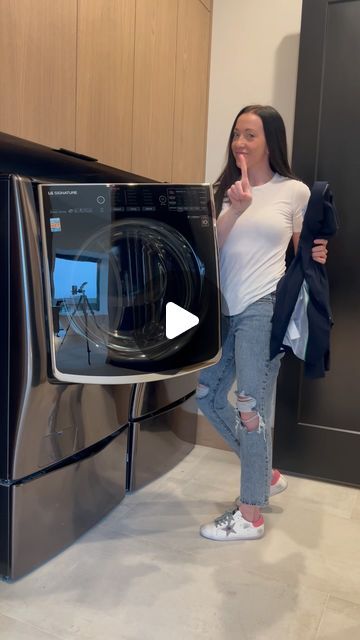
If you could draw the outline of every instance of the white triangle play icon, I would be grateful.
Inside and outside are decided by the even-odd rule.
[[[185,332],[195,326],[199,323],[199,318],[195,315],[174,303],[170,302],[166,304],[166,336],[168,339],[172,339]]]

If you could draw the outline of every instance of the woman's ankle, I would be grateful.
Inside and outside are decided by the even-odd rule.
[[[250,522],[254,522],[258,520],[261,515],[260,509],[258,506],[254,505],[250,505],[242,503],[241,502],[238,506],[238,507],[244,519]]]

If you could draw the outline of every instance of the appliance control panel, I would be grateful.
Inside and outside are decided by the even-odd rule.
[[[146,217],[168,215],[185,214],[187,218],[201,218],[203,222],[209,222],[213,215],[213,199],[211,186],[207,184],[189,184],[185,185],[157,183],[141,184],[100,184],[42,185],[43,198],[47,201],[47,209],[52,217],[67,214],[101,214],[110,210],[120,217],[125,215]]]

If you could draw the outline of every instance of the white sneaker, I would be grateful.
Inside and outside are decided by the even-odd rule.
[[[232,511],[227,511],[221,516],[217,518],[212,522],[201,526],[200,533],[203,537],[217,541],[244,540],[249,540],[261,538],[264,534],[264,520],[261,515],[256,522],[252,523],[244,519],[240,511],[237,508]]]
[[[281,474],[279,474],[279,476],[276,482],[270,486],[270,497],[280,493],[287,489],[288,483],[285,477]]]
[[[283,475],[279,473],[279,476],[276,482],[270,486],[270,497],[271,497],[280,493],[286,490],[288,483],[286,479]],[[235,501],[236,505],[240,504],[240,496],[238,496]]]

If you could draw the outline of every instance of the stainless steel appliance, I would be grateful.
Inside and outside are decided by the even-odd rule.
[[[211,189],[209,185],[187,184],[82,183],[78,184],[47,184],[39,186],[39,202],[44,260],[44,275],[49,323],[51,374],[54,380],[65,382],[114,384],[164,379],[197,370],[216,361],[219,349],[217,266]],[[167,325],[169,303],[199,319],[198,325],[169,339]]]
[[[133,389],[129,421],[129,463],[127,478],[127,486],[130,491],[137,490],[171,469],[190,452],[196,441],[197,407],[195,397],[195,390],[197,379],[196,373],[157,382],[150,382],[136,385]]]
[[[158,433],[153,427],[147,445],[135,423],[145,417],[155,419],[191,399],[196,376],[183,376],[215,361],[219,352],[217,262],[210,188],[206,185],[160,185],[97,162],[0,134],[0,286],[2,305],[0,332],[1,359],[0,364],[0,576],[15,580],[54,555],[92,526],[122,499],[131,479],[142,474],[141,456],[136,454],[135,431],[138,451],[146,450],[153,469],[139,485],[154,478],[188,452],[194,435],[194,420],[189,434],[181,433],[168,450],[162,448],[161,464],[156,457]],[[172,339],[166,338],[166,304],[170,300],[199,317],[199,325]],[[179,390],[188,384],[190,388],[161,399],[167,384]],[[162,421],[163,443],[172,427]],[[139,398],[151,397],[151,412]]]

